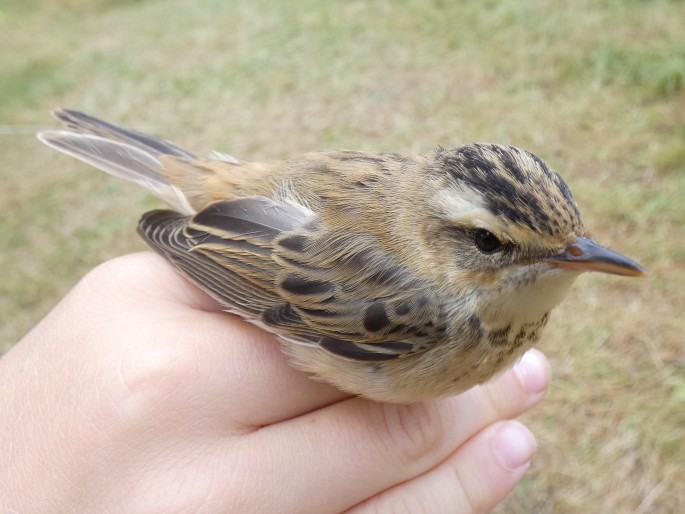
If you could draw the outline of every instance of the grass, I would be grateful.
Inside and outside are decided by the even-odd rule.
[[[498,512],[682,512],[685,508],[685,380],[685,230],[685,40],[682,36],[685,3],[673,1],[465,2],[407,0],[391,2],[293,0],[289,2],[160,1],[13,0],[0,6],[0,161],[2,219],[0,223],[0,343],[8,349],[88,270],[109,257],[143,248],[133,230],[140,212],[158,205],[153,198],[40,146],[27,131],[52,124],[47,111],[62,104],[158,134],[197,151],[224,150],[246,158],[273,159],[293,156],[312,149],[338,147],[427,152],[434,147],[481,139],[518,145],[540,154],[566,177],[596,238],[644,263],[651,273],[644,281],[585,275],[556,314],[540,346],[552,359],[555,377],[547,401],[524,419],[539,438],[539,452],[531,471]]]

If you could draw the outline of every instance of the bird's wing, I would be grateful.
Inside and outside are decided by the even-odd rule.
[[[421,350],[442,337],[445,327],[444,316],[438,299],[429,286],[360,234],[337,234],[325,229],[315,214],[300,205],[276,201],[263,197],[248,197],[235,200],[214,202],[191,218],[171,211],[154,211],[145,215],[139,225],[139,232],[148,243],[172,262],[187,276],[230,311],[235,312],[291,341],[318,345],[332,353],[356,360],[377,361],[391,359]]]

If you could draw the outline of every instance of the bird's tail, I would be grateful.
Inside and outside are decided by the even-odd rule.
[[[76,111],[59,109],[53,112],[54,116],[65,124],[67,130],[44,131],[38,134],[38,139],[49,146],[83,161],[112,175],[143,186],[149,190],[179,212],[190,215],[195,211],[182,191],[177,187],[170,183],[161,172],[162,164],[159,159],[161,155],[170,155],[183,160],[191,161],[195,159],[194,155],[170,143],[139,132],[121,127]]]

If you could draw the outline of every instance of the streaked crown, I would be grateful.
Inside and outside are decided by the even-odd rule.
[[[491,213],[515,225],[523,226],[537,233],[560,238],[572,233],[579,234],[583,233],[583,225],[579,211],[568,187],[561,177],[553,171],[536,155],[518,148],[485,143],[474,143],[451,149],[436,149],[435,160],[441,163],[456,187],[476,193]]]

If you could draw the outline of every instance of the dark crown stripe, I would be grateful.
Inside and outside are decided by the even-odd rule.
[[[439,149],[435,157],[442,163],[449,176],[461,187],[468,187],[480,193],[487,202],[488,208],[496,215],[507,219],[513,223],[526,226],[535,231],[556,234],[571,230],[580,224],[580,216],[569,189],[559,175],[551,170],[539,157],[520,149],[491,144],[474,143],[450,150]],[[563,213],[562,223],[557,219],[559,213]]]

